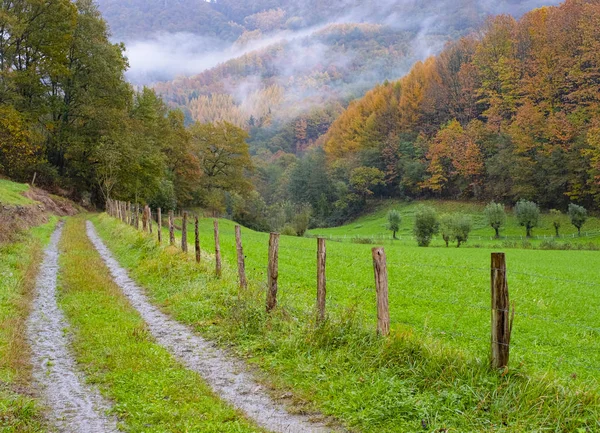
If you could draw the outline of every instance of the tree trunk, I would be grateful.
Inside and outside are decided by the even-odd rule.
[[[499,227],[494,227],[495,233],[495,238],[498,239],[500,238],[499,231]]]
[[[393,231],[393,239],[397,240],[396,233],[396,231]]]

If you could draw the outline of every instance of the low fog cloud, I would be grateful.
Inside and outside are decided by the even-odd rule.
[[[189,33],[161,33],[150,39],[128,42],[126,53],[129,60],[130,68],[126,74],[128,80],[135,84],[146,85],[159,81],[168,81],[180,75],[188,76],[198,74],[227,61],[274,44],[290,41],[305,37],[326,26],[318,26],[294,32],[284,31],[268,34],[241,47],[235,44],[230,44],[215,38],[209,38]]]

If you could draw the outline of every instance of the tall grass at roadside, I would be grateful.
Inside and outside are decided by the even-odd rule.
[[[402,284],[395,292],[392,336],[387,339],[376,338],[372,326],[374,295],[368,288],[372,277],[369,246],[336,245],[330,255],[352,258],[330,268],[332,279],[345,281],[346,286],[331,283],[329,297],[329,318],[322,326],[314,322],[314,256],[311,250],[312,240],[287,238],[281,240],[280,303],[274,315],[264,313],[264,278],[267,235],[244,231],[244,243],[251,284],[248,292],[238,296],[235,270],[227,265],[222,279],[213,277],[211,259],[205,255],[202,266],[196,265],[191,254],[187,257],[170,247],[158,247],[154,240],[113,219],[103,215],[94,219],[102,236],[119,260],[146,289],[152,300],[176,318],[233,350],[257,367],[276,395],[292,395],[291,400],[302,411],[318,410],[339,419],[349,427],[362,432],[463,431],[467,432],[594,431],[599,429],[600,403],[598,389],[579,382],[557,382],[554,374],[533,373],[517,365],[503,374],[489,372],[487,356],[489,311],[465,315],[465,325],[454,319],[448,323],[447,311],[466,310],[460,303],[454,307],[445,305],[436,311],[424,309],[418,300],[407,299],[408,292],[423,294],[421,288],[435,283],[443,296],[460,294],[465,301],[471,301],[480,284],[487,304],[488,252],[477,257],[475,249],[458,260],[484,270],[480,281],[474,277],[478,271],[459,270],[436,283],[436,273],[419,283],[427,273],[393,267],[390,271]],[[458,339],[429,332],[422,322],[424,317],[437,328],[476,327],[472,332],[482,338],[473,347]],[[222,246],[226,262],[233,264],[234,250],[229,222],[222,222]],[[391,260],[425,260],[418,251],[398,250]],[[212,251],[210,221],[202,221],[202,245],[205,250]],[[443,264],[452,265],[454,260],[445,253],[436,258]],[[473,280],[463,292],[459,284],[465,280]],[[524,295],[535,295],[525,290],[516,290]],[[365,256],[360,266],[354,261]]]
[[[26,340],[25,325],[30,309],[30,304],[37,274],[38,266],[42,259],[43,248],[49,241],[57,220],[54,218],[46,224],[32,229],[28,232],[20,234],[18,242],[0,246],[0,431],[4,433],[31,432],[40,432],[45,431],[41,408],[32,396],[33,392],[29,386],[30,375],[29,348]]]

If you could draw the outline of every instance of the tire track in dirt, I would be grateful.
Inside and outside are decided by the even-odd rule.
[[[76,363],[69,350],[68,324],[57,302],[57,292],[58,260],[59,256],[58,245],[62,232],[63,223],[61,221],[52,236],[49,246],[45,250],[36,284],[32,312],[27,323],[27,337],[32,351],[32,374],[35,385],[40,390],[45,404],[49,410],[47,416],[60,433],[109,433],[118,432],[115,419],[105,415],[110,406],[93,387],[86,385],[84,375],[77,370]]]
[[[145,321],[157,342],[168,350],[189,369],[200,374],[219,396],[243,412],[261,426],[276,433],[324,433],[333,431],[322,423],[314,423],[305,415],[289,414],[282,405],[273,401],[255,380],[241,361],[234,359],[208,341],[195,334],[187,327],[171,318],[152,305],[141,288],[130,279],[127,273],[114,258],[97,234],[93,224],[87,220],[87,234],[109,269],[113,279]]]

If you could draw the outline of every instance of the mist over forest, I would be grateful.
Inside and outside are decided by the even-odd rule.
[[[268,146],[273,151],[297,152],[317,141],[350,101],[360,97],[378,83],[403,77],[415,62],[436,54],[449,42],[478,28],[488,16],[505,12],[517,17],[533,8],[557,1],[448,1],[420,2],[407,0],[366,1],[350,0],[329,2],[272,0],[245,2],[223,0],[210,2],[200,1],[188,2],[168,0],[119,2],[110,0],[99,0],[99,6],[113,33],[113,40],[125,40],[130,68],[125,75],[134,85],[151,85],[170,106],[184,110],[187,123],[227,121],[250,131],[250,141],[253,154]],[[272,145],[290,140],[283,136],[299,119],[315,110],[320,120],[304,143]]]

